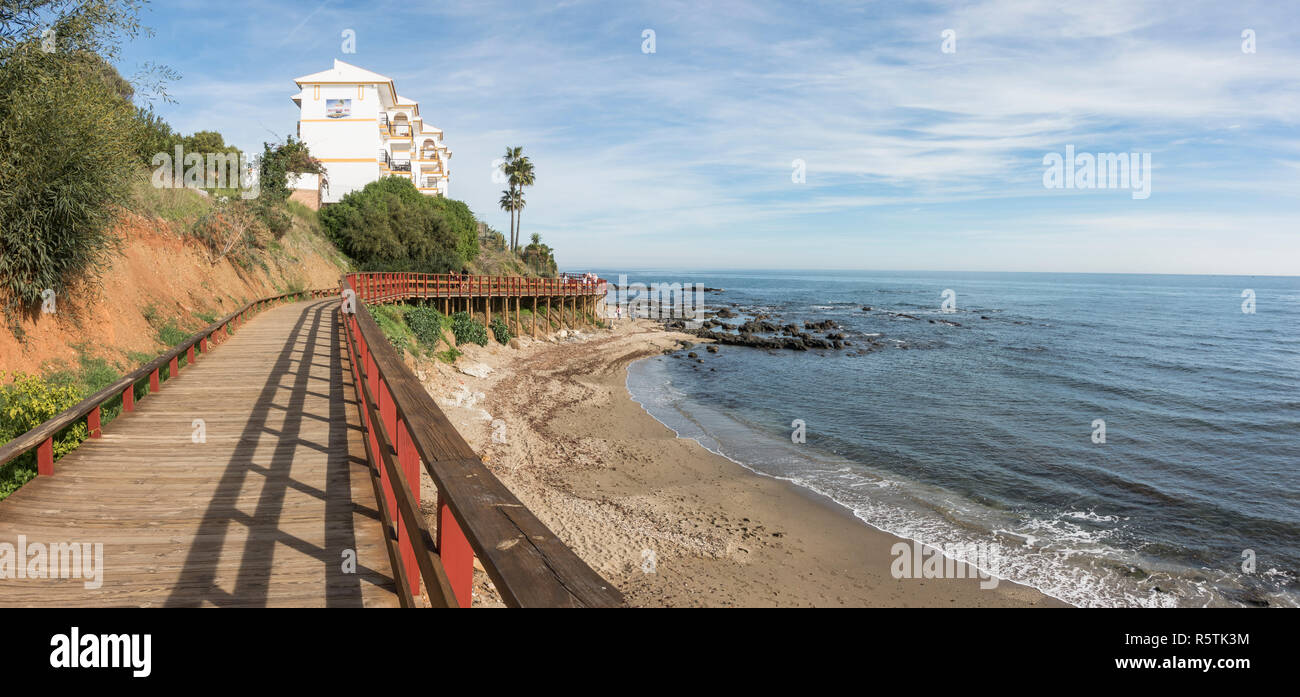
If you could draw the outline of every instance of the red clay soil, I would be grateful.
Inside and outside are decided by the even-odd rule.
[[[81,352],[133,369],[126,352],[157,354],[164,348],[157,338],[157,329],[145,317],[146,308],[152,307],[156,320],[175,319],[180,327],[190,330],[202,324],[195,313],[209,312],[222,317],[254,298],[280,294],[296,283],[305,288],[336,287],[342,270],[328,258],[329,243],[297,227],[281,240],[282,252],[262,254],[270,270],[259,267],[247,272],[224,259],[214,263],[207,248],[177,232],[167,223],[129,215],[117,228],[124,245],[97,284],[82,283],[56,299],[56,313],[25,317],[20,322],[20,336],[15,336],[6,322],[0,324],[0,371],[36,373],[62,366],[75,366]]]

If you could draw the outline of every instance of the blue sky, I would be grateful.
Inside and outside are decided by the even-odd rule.
[[[327,69],[335,57],[392,77],[402,95],[419,100],[426,121],[444,129],[451,150],[451,193],[502,232],[509,218],[495,207],[502,186],[492,182],[492,162],[507,145],[522,145],[535,163],[538,181],[528,192],[522,234],[541,233],[565,268],[826,268],[1259,274],[1300,275],[1300,4],[1292,2],[1022,2],[558,2],[507,1],[297,2],[180,0],[154,3],[142,18],[156,33],[125,48],[119,68],[128,77],[146,60],[167,64],[182,75],[158,110],[181,131],[216,130],[246,150],[295,131],[294,77]],[[1151,196],[1137,201],[1125,190],[1046,189],[1043,156],[1069,146],[1086,153],[1152,153]],[[344,29],[356,31],[356,54],[341,53]],[[1255,31],[1256,52],[1243,53],[1242,31]],[[642,52],[644,29],[655,31],[655,53]],[[793,161],[806,164],[806,182],[792,182]],[[956,52],[941,50],[947,28],[956,32]]]

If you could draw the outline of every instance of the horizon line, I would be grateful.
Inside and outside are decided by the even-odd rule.
[[[1242,273],[1192,273],[1113,271],[1045,271],[940,269],[898,268],[894,269],[849,267],[837,268],[723,267],[675,267],[661,265],[657,266],[628,266],[626,270],[640,272],[666,270],[698,273],[711,272],[803,272],[826,273],[863,272],[914,273],[1029,274],[1073,275],[1088,276],[1135,276],[1222,277],[1283,278],[1300,278],[1300,274]],[[591,271],[599,268],[610,269],[617,265],[574,265],[568,268],[576,270]]]

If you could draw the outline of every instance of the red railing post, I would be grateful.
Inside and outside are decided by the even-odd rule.
[[[155,368],[150,375],[150,395],[160,392],[159,377],[159,369]]]
[[[398,464],[407,480],[414,498],[415,509],[419,511],[420,497],[419,458],[404,421],[399,419],[396,430],[396,444]],[[408,582],[412,595],[418,596],[420,583],[419,568],[416,561],[414,549],[408,535],[407,544],[399,546],[403,553],[403,565],[407,572]],[[401,529],[405,532],[405,524]]]
[[[38,471],[38,476],[51,476],[54,474],[53,459],[53,437],[51,436],[43,441],[38,447],[37,455]]]
[[[87,426],[90,438],[101,438],[101,414],[100,407],[96,406],[91,410],[87,416]]]
[[[195,347],[192,343],[187,349],[187,366],[193,365],[195,361],[196,357]]]
[[[470,608],[472,593],[473,559],[473,550],[441,493],[438,494],[437,548],[452,590],[461,608]]]
[[[123,407],[124,411],[129,412],[134,411],[134,383],[126,387],[122,394]]]
[[[171,359],[169,363],[169,378],[173,379],[177,377],[179,373],[179,366],[178,357],[174,355]]]

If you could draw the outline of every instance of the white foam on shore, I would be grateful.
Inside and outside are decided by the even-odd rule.
[[[1136,553],[1121,518],[1088,511],[1064,511],[1054,515],[1024,515],[990,510],[935,488],[903,480],[860,463],[773,438],[726,414],[697,405],[673,385],[659,356],[630,364],[626,384],[629,394],[650,416],[678,435],[759,475],[785,481],[821,495],[848,510],[870,527],[916,542],[938,546],[976,544],[996,546],[999,569],[980,569],[976,559],[960,559],[988,574],[1037,589],[1047,595],[1076,606],[1167,607],[1179,606],[1236,605],[1223,598],[1214,586],[1231,581],[1229,576],[1207,570],[1161,567]]]

